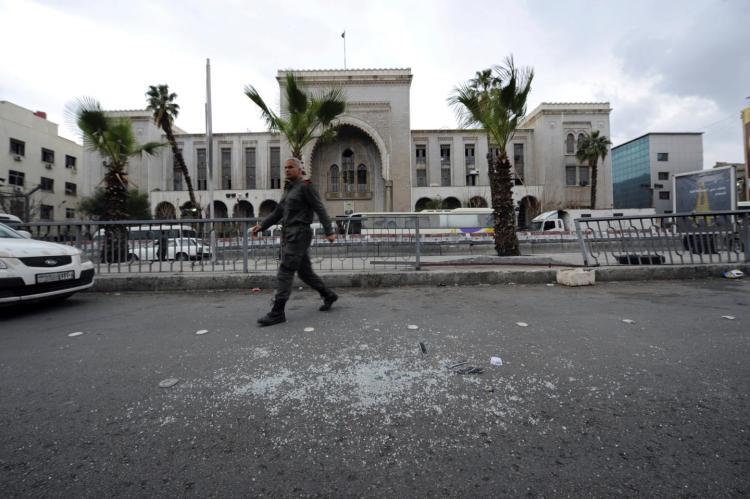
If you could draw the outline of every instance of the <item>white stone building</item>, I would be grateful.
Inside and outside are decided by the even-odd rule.
[[[336,87],[342,88],[347,101],[347,110],[339,119],[340,131],[336,140],[330,143],[312,142],[302,151],[307,173],[317,187],[332,216],[363,211],[414,211],[432,199],[448,207],[489,205],[490,195],[487,173],[487,137],[482,130],[412,130],[410,124],[410,89],[412,77],[411,69],[295,70],[304,87],[313,91]],[[541,104],[529,114],[507,150],[515,166],[516,185],[513,195],[518,204],[520,226],[543,209],[588,206],[590,192],[588,167],[577,163],[574,147],[579,134],[596,130],[609,137],[609,103]],[[262,216],[271,211],[281,196],[283,183],[282,164],[290,149],[282,136],[268,132],[219,134],[213,136],[215,216]],[[156,216],[177,216],[188,197],[181,174],[174,169],[172,153],[166,148],[160,157],[131,162],[131,177],[140,190],[148,190]],[[185,158],[199,202],[205,207],[208,201],[207,149],[205,135],[179,133],[177,140]],[[611,164],[609,157],[599,167],[598,208],[609,208],[612,204]],[[134,121],[138,138],[144,141],[157,139],[161,135],[146,112],[127,112]],[[92,180],[104,176],[101,167],[89,159]],[[283,110],[285,70],[277,73]],[[257,112],[249,101],[248,112]]]
[[[5,144],[6,150],[0,154],[0,211],[5,210],[26,220],[62,220],[79,218],[77,208],[81,196],[85,191],[81,164],[82,156],[81,146],[58,135],[58,125],[46,119],[46,113],[39,111],[35,112],[6,101],[0,101],[0,144]]]

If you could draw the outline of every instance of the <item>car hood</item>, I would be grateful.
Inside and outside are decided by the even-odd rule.
[[[68,255],[72,256],[78,254],[79,250],[74,247],[55,243],[26,239],[0,238],[0,258],[19,258],[37,256],[53,256]]]

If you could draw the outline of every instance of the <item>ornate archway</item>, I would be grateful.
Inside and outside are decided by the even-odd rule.
[[[260,204],[258,217],[264,218],[273,212],[277,205],[277,202],[273,200],[265,200]]]
[[[481,196],[475,196],[471,198],[470,197],[468,204],[469,207],[474,208],[484,208],[488,207],[488,204],[486,200]]]
[[[176,210],[173,204],[167,201],[163,201],[158,204],[155,209],[154,215],[157,220],[176,219],[177,217]]]
[[[523,228],[527,227],[531,220],[541,212],[541,203],[534,196],[526,196],[518,202],[518,211],[517,228]]]
[[[442,209],[454,209],[462,207],[460,202],[457,198],[453,197],[447,197],[442,201],[441,206]]]
[[[251,203],[245,200],[241,200],[233,207],[233,218],[254,218],[254,209]]]

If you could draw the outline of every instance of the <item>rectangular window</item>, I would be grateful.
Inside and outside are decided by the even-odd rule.
[[[25,174],[26,173],[12,170],[9,170],[9,177],[8,181],[9,185],[15,185],[13,186],[23,187],[25,182]]]
[[[426,187],[427,185],[427,172],[425,168],[419,168],[416,172],[417,187]]]
[[[77,186],[75,183],[65,182],[65,193],[66,195],[75,196],[77,195]]]
[[[270,147],[270,156],[269,161],[270,167],[271,189],[281,189],[281,175],[280,152],[280,147]]]
[[[25,156],[25,142],[16,139],[10,138],[10,153],[14,155]]]
[[[231,163],[231,148],[221,148],[221,163],[222,181],[221,188],[225,190],[232,189],[231,172],[232,174]]]
[[[70,208],[66,208],[66,219],[74,219],[75,217],[75,209]]]
[[[670,191],[660,191],[659,194],[659,199],[662,200],[669,200],[670,198]]]
[[[415,148],[415,161],[417,168],[426,168],[426,145],[416,145]]]
[[[207,169],[206,148],[200,148],[196,150],[196,156],[197,160],[196,162],[197,168],[198,186],[198,190],[207,190]]]
[[[514,166],[516,174],[520,180],[524,180],[524,143],[513,143],[514,157]]]
[[[576,170],[577,170],[576,166],[566,166],[566,186],[576,186],[579,184],[577,183]]]
[[[581,186],[585,186],[589,185],[590,181],[589,174],[589,167],[587,166],[580,166],[579,169],[579,183]]]
[[[500,157],[500,153],[501,151],[499,147],[491,146],[489,149],[490,160],[491,160],[497,157]]]
[[[246,189],[256,189],[256,148],[245,148],[245,165]]]
[[[658,172],[658,180],[669,180],[669,172]]]
[[[478,176],[473,174],[470,174],[466,175],[466,185],[469,186],[475,186],[477,185],[476,181],[477,177]]]
[[[50,205],[46,205],[42,204],[40,207],[40,219],[45,220],[53,220],[54,216],[54,207]]]
[[[668,153],[664,152],[657,152],[657,161],[667,161],[669,160],[669,156]]]
[[[471,170],[475,169],[475,147],[472,143],[472,145],[465,145],[465,163],[467,170]]]
[[[177,159],[175,154],[173,157],[173,191],[183,191],[183,173],[181,169],[178,164]],[[181,153],[183,151],[180,149],[177,150]]]
[[[45,163],[54,164],[55,159],[54,158],[54,151],[49,149],[43,148],[41,150],[41,154],[42,162]]]
[[[65,167],[67,168],[71,168],[75,169],[76,167],[76,157],[68,155],[65,155]]]
[[[441,186],[450,186],[451,184],[451,170],[448,166],[448,168],[443,167],[442,169],[441,167]]]
[[[440,147],[441,167],[450,167],[451,161],[451,146],[448,144],[441,144]]]
[[[50,178],[41,177],[40,185],[42,191],[50,192],[54,192],[54,180]]]

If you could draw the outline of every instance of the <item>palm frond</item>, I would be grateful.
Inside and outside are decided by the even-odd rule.
[[[260,108],[261,114],[261,118],[265,121],[267,126],[270,131],[281,131],[283,127],[281,123],[282,121],[279,116],[274,113],[265,103],[255,87],[251,85],[247,85],[244,91],[245,95]]]
[[[158,150],[159,149],[168,145],[167,143],[157,142],[148,142],[139,146],[138,146],[134,152],[142,154],[151,155],[151,156],[155,155]]]
[[[308,107],[308,100],[307,95],[300,87],[298,83],[298,78],[293,73],[289,72],[286,76],[286,81],[285,90],[287,98],[287,102],[288,110],[290,115],[304,113]]]

